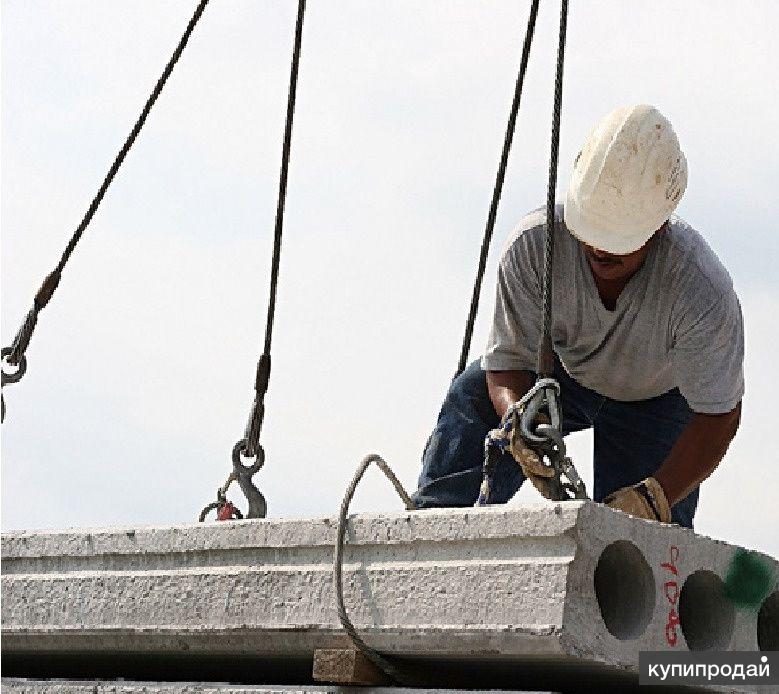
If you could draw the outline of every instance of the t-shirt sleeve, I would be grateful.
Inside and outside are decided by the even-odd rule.
[[[504,370],[536,370],[536,354],[540,337],[541,311],[540,287],[527,232],[510,246],[499,263],[495,310],[486,349],[481,361],[483,370],[499,371]]]
[[[671,354],[677,385],[694,413],[717,414],[728,412],[734,408],[742,398],[744,393],[743,361],[744,357],[744,332],[741,308],[735,292],[731,288],[702,310],[689,312],[678,329]]]

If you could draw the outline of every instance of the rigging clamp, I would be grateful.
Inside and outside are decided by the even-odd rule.
[[[542,480],[542,484],[533,483],[544,495],[553,500],[587,499],[586,487],[567,453],[561,430],[562,415],[559,400],[560,384],[554,378],[540,378],[524,397],[510,407],[504,416],[500,427],[489,432],[485,439],[484,452],[483,480],[476,506],[488,505],[493,483],[495,468],[502,454],[508,449],[516,458],[519,448],[531,454],[522,461],[523,470]]]

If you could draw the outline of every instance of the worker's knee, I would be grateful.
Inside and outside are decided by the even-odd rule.
[[[486,382],[486,375],[484,371],[481,367],[480,360],[475,360],[461,373],[453,380],[447,394],[447,400],[451,398],[460,398],[464,397],[473,398],[479,398],[488,397]]]
[[[699,488],[696,488],[686,497],[673,506],[671,510],[672,522],[676,523],[684,527],[693,528],[694,517],[696,512],[699,498]]]

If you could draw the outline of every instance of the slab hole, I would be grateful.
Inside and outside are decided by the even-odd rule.
[[[652,570],[641,551],[631,541],[619,540],[608,545],[600,555],[594,573],[594,587],[603,622],[610,633],[619,640],[629,640],[639,638],[644,632],[651,619],[655,605],[655,585]]]
[[[709,650],[726,650],[730,643],[734,625],[735,609],[732,603],[726,596],[722,579],[714,572],[707,570],[698,570],[688,577],[682,588],[679,600],[679,617],[682,631],[689,649],[694,651]]]
[[[779,651],[779,589],[768,596],[762,605],[758,613],[757,624],[757,634],[758,648],[762,651]]]

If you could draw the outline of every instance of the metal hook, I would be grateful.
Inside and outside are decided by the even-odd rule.
[[[566,454],[566,447],[561,431],[548,424],[538,424],[537,431],[547,437],[547,443],[544,451],[555,471],[560,493],[564,495],[563,498],[588,499],[584,483],[570,458]]]
[[[219,512],[228,504],[232,506],[226,497],[227,490],[233,481],[237,482],[248,502],[248,510],[245,516],[233,506],[237,518],[264,518],[267,514],[267,504],[263,495],[252,481],[252,476],[264,465],[264,449],[259,445],[254,458],[254,462],[248,466],[244,464],[242,457],[245,453],[247,443],[246,439],[242,439],[235,444],[232,453],[233,470],[222,487],[217,490],[217,500],[204,507],[199,517],[199,521],[203,522],[210,511],[216,510],[219,517]]]
[[[254,463],[248,467],[243,463],[241,456],[246,450],[247,443],[246,439],[241,439],[234,447],[232,452],[233,474],[249,504],[247,518],[264,518],[267,514],[267,504],[263,495],[255,485],[251,478],[264,464],[265,455],[263,447],[258,445]]]

